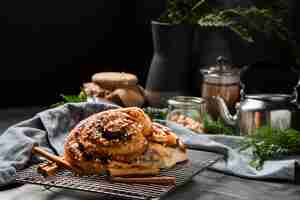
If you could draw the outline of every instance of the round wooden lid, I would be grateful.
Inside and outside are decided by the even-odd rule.
[[[112,89],[124,87],[132,86],[136,85],[138,81],[137,77],[133,74],[122,72],[100,72],[102,73],[97,73],[92,76],[92,80],[93,82],[98,84],[102,87],[108,89]]]

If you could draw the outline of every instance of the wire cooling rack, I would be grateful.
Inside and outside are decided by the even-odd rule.
[[[17,171],[16,181],[22,183],[27,183],[45,186],[48,188],[53,187],[99,193],[104,197],[100,199],[118,199],[122,200],[129,199],[159,199],[175,189],[191,180],[193,176],[198,174],[219,160],[223,156],[213,154],[213,156],[200,160],[191,159],[187,162],[178,164],[173,168],[166,170],[161,170],[161,172],[158,176],[176,176],[176,184],[174,185],[139,184],[119,183],[108,181],[106,175],[80,176],[76,176],[72,173],[70,171],[64,170],[59,171],[56,175],[47,177],[43,176],[37,172],[37,164],[23,170]],[[188,151],[191,153],[192,149]]]

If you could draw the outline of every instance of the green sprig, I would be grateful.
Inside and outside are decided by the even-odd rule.
[[[67,103],[71,103],[86,102],[87,100],[87,95],[83,89],[84,88],[79,89],[81,90],[79,94],[77,95],[63,95],[63,94],[61,95],[62,101],[59,102],[51,105],[50,107],[56,107]]]
[[[240,150],[241,152],[249,148],[253,150],[254,159],[250,161],[250,165],[258,170],[262,169],[264,162],[268,160],[275,159],[282,157],[282,156],[300,154],[300,132],[296,130],[292,129],[286,129],[272,128],[269,126],[267,126],[256,129],[253,134],[245,138],[242,142]]]
[[[211,119],[209,115],[207,113],[203,113],[203,126],[206,132],[210,134],[219,134],[230,135],[234,135],[234,133],[235,133],[233,128],[225,125],[223,121],[219,118],[215,121]]]
[[[168,109],[159,108],[151,107],[147,107],[143,108],[144,112],[152,119],[154,119],[165,120],[168,112]]]
[[[272,43],[277,44],[279,48],[286,48],[294,58],[297,64],[300,64],[300,59],[299,48],[297,45],[293,45],[291,41],[291,34],[288,29],[288,1],[284,0],[274,0],[265,2],[263,1],[255,1],[255,6],[248,8],[239,8],[239,7],[227,9],[221,8],[214,8],[214,5],[210,1],[204,0],[168,0],[167,3],[166,10],[160,17],[158,21],[171,24],[188,24],[199,25],[203,27],[227,27],[239,36],[239,37],[248,42],[254,42],[259,34],[264,34]]]

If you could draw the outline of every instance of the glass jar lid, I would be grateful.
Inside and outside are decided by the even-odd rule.
[[[175,107],[188,108],[200,108],[198,107],[206,101],[202,98],[190,96],[176,96],[172,98],[171,97],[168,101],[168,104]]]
[[[216,59],[216,65],[204,68],[200,70],[204,78],[204,82],[215,84],[235,84],[240,82],[240,69],[234,67],[228,63],[228,59],[226,57],[220,56]]]

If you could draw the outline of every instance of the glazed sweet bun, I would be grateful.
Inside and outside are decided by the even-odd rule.
[[[186,151],[186,147],[173,131],[167,127],[157,123],[152,123],[152,131],[150,136],[148,136],[149,145],[144,157],[147,158],[144,160],[152,162],[160,168],[168,168],[172,167],[178,163],[181,162],[185,161],[188,159]]]
[[[99,174],[108,169],[111,173],[124,174],[147,174],[157,172],[161,168],[169,168],[182,161],[187,160],[186,149],[175,133],[166,127],[157,123],[153,123],[148,116],[144,113],[142,109],[134,107],[124,108],[113,109],[94,114],[80,122],[70,133],[67,138],[64,147],[64,159],[73,166],[86,174]]]
[[[174,166],[178,163],[188,160],[188,158],[185,145],[181,141],[176,135],[176,134],[166,127],[157,123],[152,123],[152,129],[151,134],[147,135],[148,145],[146,151],[141,155],[130,161],[130,163],[126,162],[117,162],[113,161],[109,163],[107,167],[109,171],[115,175],[121,176],[125,176],[145,174],[149,175],[158,173],[160,169],[166,169],[170,168]]]
[[[139,156],[145,152],[148,145],[148,142],[145,136],[149,135],[151,132],[151,121],[149,117],[145,115],[142,109],[138,108],[121,108],[101,112],[93,115],[82,121],[71,131],[67,138],[64,148],[64,156],[65,160],[85,170],[91,168],[98,172],[102,168],[101,164],[106,164],[107,160],[117,160],[122,161],[132,159]]]

